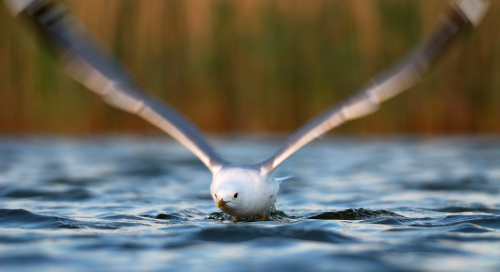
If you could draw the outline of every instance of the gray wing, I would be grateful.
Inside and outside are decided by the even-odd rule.
[[[370,114],[377,110],[380,103],[391,98],[419,82],[422,76],[427,73],[434,63],[459,32],[471,26],[478,26],[489,6],[489,1],[483,0],[462,0],[452,3],[448,11],[442,14],[440,20],[421,44],[392,66],[370,80],[371,81],[352,96],[331,107],[308,122],[291,135],[280,150],[273,156],[260,164],[261,174],[267,174],[271,172],[286,159],[307,144],[328,131],[350,120],[356,119]]]
[[[100,95],[108,104],[137,115],[169,134],[192,152],[213,172],[217,172],[225,161],[217,154],[197,129],[188,120],[175,110],[159,100],[143,91],[139,84],[135,81],[125,68],[99,45],[81,23],[69,13],[64,5],[50,0],[4,0],[7,5],[14,15],[19,15],[27,18],[34,23],[41,37],[62,64],[68,74],[91,90]]]

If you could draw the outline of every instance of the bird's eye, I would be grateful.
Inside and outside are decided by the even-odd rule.
[[[215,194],[215,198],[217,198],[217,194]]]
[[[235,193],[234,196],[234,198],[237,198],[238,197],[238,193]]]

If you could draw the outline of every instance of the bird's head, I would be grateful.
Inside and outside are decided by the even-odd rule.
[[[210,190],[211,190],[212,197],[218,208],[219,208],[226,213],[235,216],[242,216],[248,213],[255,206],[253,203],[256,193],[256,187],[259,183],[261,179],[261,176],[257,170],[238,167],[233,167],[231,168],[224,168],[214,175]]]
[[[218,208],[225,212],[229,214],[234,214],[243,203],[245,192],[239,184],[235,183],[225,183],[217,188],[213,196]]]

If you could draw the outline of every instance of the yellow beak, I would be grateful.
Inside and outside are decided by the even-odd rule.
[[[222,199],[217,203],[217,206],[218,208],[222,207],[226,205],[227,201],[225,201]]]

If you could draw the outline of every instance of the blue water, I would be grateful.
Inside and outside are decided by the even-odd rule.
[[[166,137],[145,137],[123,136],[87,138],[39,137],[18,137],[0,137],[0,271],[128,271],[132,270],[163,271],[312,271],[500,271],[500,137],[457,137],[423,138],[414,137],[354,138],[333,137],[312,143],[288,160],[272,174],[276,177],[294,175],[283,183],[275,214],[266,222],[234,222],[217,209],[209,193],[211,174],[199,161],[181,146]],[[215,144],[224,156],[233,161],[253,163],[268,158],[278,147],[282,139],[263,137],[248,138],[227,136],[215,139]]]

